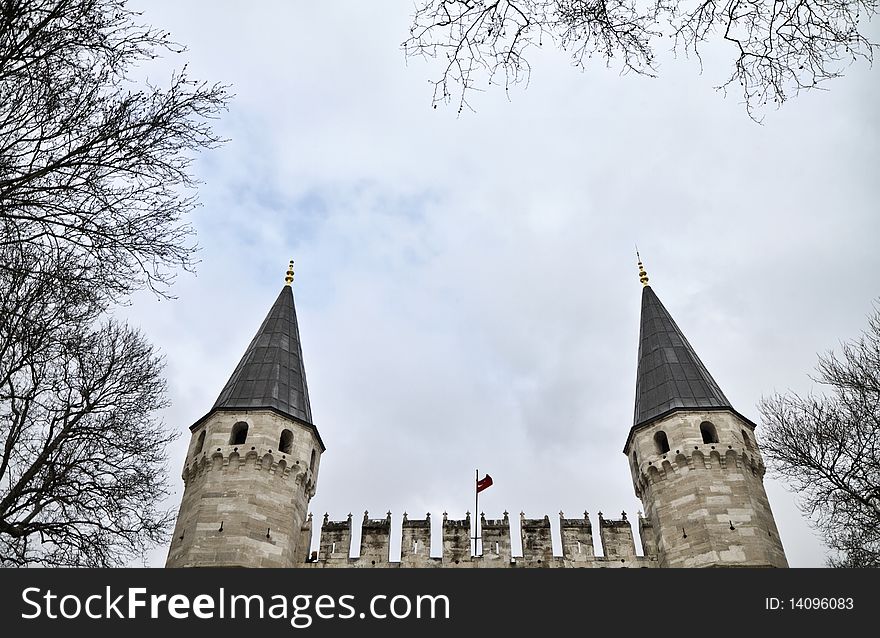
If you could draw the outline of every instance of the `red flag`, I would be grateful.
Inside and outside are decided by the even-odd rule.
[[[493,485],[493,481],[490,475],[487,474],[484,478],[477,481],[476,484],[476,492],[478,493],[489,487]]]

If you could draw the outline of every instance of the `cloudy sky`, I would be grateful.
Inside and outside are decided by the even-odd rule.
[[[533,74],[528,90],[488,91],[472,98],[475,114],[431,107],[431,86],[439,66],[405,59],[399,45],[408,33],[412,2],[334,2],[202,2],[143,2],[144,19],[168,31],[190,51],[162,62],[169,68],[187,62],[192,76],[231,84],[235,99],[216,128],[231,141],[196,162],[203,206],[193,217],[201,250],[197,276],[180,276],[171,302],[143,294],[125,312],[165,354],[172,403],[163,418],[183,435],[170,450],[175,509],[183,489],[179,476],[192,423],[207,412],[281,288],[287,260],[296,259],[295,293],[314,418],[327,446],[312,512],[336,519],[392,511],[397,536],[401,514],[461,517],[472,508],[475,467],[496,480],[479,503],[486,514],[567,515],[637,513],[638,509],[622,447],[632,422],[640,295],[633,247],[637,242],[654,287],[734,406],[757,422],[760,396],[789,389],[807,393],[816,356],[861,331],[878,291],[880,88],[876,73],[858,65],[824,91],[798,97],[757,125],[747,118],[740,100],[714,91],[731,62],[722,49],[703,68],[660,52],[660,79],[626,76],[598,64],[581,73],[548,46],[532,58]],[[783,485],[768,476],[766,486],[791,566],[821,566],[825,552]],[[148,557],[152,566],[164,565],[166,547]]]

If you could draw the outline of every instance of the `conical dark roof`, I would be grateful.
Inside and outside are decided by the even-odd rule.
[[[634,427],[650,421],[674,409],[732,408],[729,402],[677,325],[650,286],[644,286],[642,298],[640,334],[634,420]]]
[[[271,408],[312,425],[312,418],[293,295],[291,286],[285,285],[222,391],[212,409],[242,409]]]

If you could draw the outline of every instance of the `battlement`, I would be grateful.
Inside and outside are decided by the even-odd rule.
[[[372,566],[389,564],[390,558],[390,542],[391,512],[389,511],[384,519],[371,519],[365,510],[361,531],[360,562],[364,563],[368,561]]]
[[[216,447],[213,452],[205,451],[195,458],[191,458],[184,466],[182,476],[185,486],[204,478],[210,472],[219,473],[249,471],[263,473],[283,481],[292,480],[296,486],[302,486],[310,498],[314,495],[316,488],[316,476],[306,462],[291,458],[287,455],[274,452],[270,448],[260,449],[256,446],[229,446]]]
[[[575,563],[587,563],[595,560],[594,546],[592,532],[592,528],[588,512],[585,511],[582,519],[571,519],[565,518],[563,512],[559,513],[561,540],[563,551],[563,556],[568,557]]]
[[[564,518],[562,512],[560,512],[560,526],[570,528],[583,527],[592,529],[591,523],[588,517],[588,513],[584,512],[584,519],[574,519]]]
[[[600,511],[599,518],[600,535],[602,544],[606,557],[613,558],[629,558],[635,556],[635,547],[632,533],[632,529],[624,511],[620,520],[605,519]]]
[[[405,511],[403,515],[402,524],[403,528],[430,528],[430,514],[426,514],[426,519],[408,519],[408,515]]]
[[[465,528],[469,529],[471,524],[470,516],[470,512],[467,512],[465,518],[460,520],[448,519],[448,516],[446,512],[444,512],[443,517],[443,528]]]
[[[646,556],[658,556],[658,547],[653,524],[651,520],[641,515],[640,512],[638,521],[639,527],[639,536],[641,540],[643,553]]]
[[[431,557],[431,521],[430,514],[427,514],[425,519],[409,519],[407,513],[403,513],[402,524],[401,559],[400,567],[430,567],[439,566],[440,559]]]
[[[527,519],[522,512],[520,518],[521,539],[524,562],[543,566],[552,561],[553,557],[551,526],[549,516],[545,516],[541,519]]]
[[[384,519],[370,519],[367,511],[365,511],[361,529],[370,530],[376,529],[381,530],[390,528],[391,522],[391,512],[389,511]]]
[[[555,533],[549,517],[526,518],[524,513],[520,513],[521,556],[512,556],[509,513],[504,512],[502,518],[489,519],[480,514],[480,542],[474,555],[472,520],[469,511],[463,519],[450,519],[445,512],[441,524],[441,542],[439,557],[431,553],[432,520],[429,513],[424,519],[412,519],[404,512],[401,522],[400,561],[390,561],[391,512],[381,519],[371,519],[366,511],[361,524],[360,556],[351,558],[352,515],[341,521],[331,521],[326,513],[320,530],[319,549],[302,566],[315,568],[334,567],[422,568],[455,567],[565,568],[572,567],[657,567],[653,536],[649,539],[642,538],[642,547],[653,550],[642,556],[636,555],[631,525],[624,512],[620,520],[606,519],[599,513],[600,534],[605,556],[595,556],[591,522],[586,511],[582,519],[565,518],[563,512],[559,513],[559,545],[562,549],[561,556],[553,553]],[[311,514],[302,529],[302,544],[310,543],[312,538]],[[639,515],[639,535],[652,532],[649,521]]]
[[[724,470],[741,469],[746,470],[756,477],[763,478],[766,470],[763,460],[756,452],[745,449],[737,450],[728,444],[726,451],[721,450],[719,445],[694,445],[692,451],[687,455],[680,450],[672,451],[643,459],[639,465],[635,477],[638,496],[648,485],[667,480],[685,472],[708,470]]]
[[[510,529],[508,512],[504,511],[502,519],[486,519],[484,514],[480,515],[481,529],[480,557],[487,566],[496,567],[508,566],[512,560]]]

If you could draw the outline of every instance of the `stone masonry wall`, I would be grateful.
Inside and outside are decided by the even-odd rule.
[[[566,519],[561,511],[560,514],[561,545],[564,556],[569,557],[573,563],[587,563],[595,560],[594,545],[590,520],[587,511],[582,519]],[[653,554],[644,553],[649,557]]]
[[[450,519],[444,514],[442,522],[442,556],[431,556],[431,519],[429,514],[425,519],[410,519],[407,514],[403,514],[400,561],[389,561],[391,514],[384,519],[370,519],[366,512],[363,520],[360,557],[351,558],[351,515],[344,521],[330,521],[326,514],[320,531],[319,550],[307,563],[298,566],[313,568],[359,567],[374,568],[546,568],[595,567],[657,567],[656,556],[636,556],[631,526],[625,517],[619,521],[600,518],[603,534],[603,546],[612,547],[613,555],[595,556],[591,525],[586,512],[583,519],[568,519],[560,512],[559,521],[561,556],[553,554],[553,533],[549,517],[529,520],[521,513],[520,522],[523,556],[512,556],[509,519],[506,511],[501,519],[487,519],[481,514],[481,554],[474,557],[472,549],[473,532],[470,514],[459,520]],[[312,533],[310,517],[303,529],[304,533]]]
[[[432,559],[430,555],[431,549],[431,528],[430,513],[422,520],[411,520],[404,512],[402,524],[401,567],[430,567],[439,566],[439,559]]]
[[[753,426],[730,411],[678,412],[636,431],[627,450],[636,493],[641,498],[653,529],[659,567],[751,566],[788,567],[763,483],[765,467],[754,437]],[[717,440],[704,442],[700,427],[704,423],[712,424]],[[654,438],[662,430],[668,439],[669,451],[661,451]]]
[[[599,515],[600,535],[603,549],[606,557],[617,559],[627,559],[635,556],[635,548],[631,526],[627,519],[625,512],[623,512],[621,521],[605,519],[600,511]]]
[[[298,549],[309,502],[315,491],[321,448],[313,430],[270,410],[249,411],[217,411],[194,427],[183,475],[185,489],[166,564],[170,567],[219,566],[284,567],[299,563],[306,559],[303,549]],[[236,423],[247,423],[247,436],[244,444],[233,444],[231,437]],[[283,453],[278,450],[283,430],[293,432],[289,450]]]

